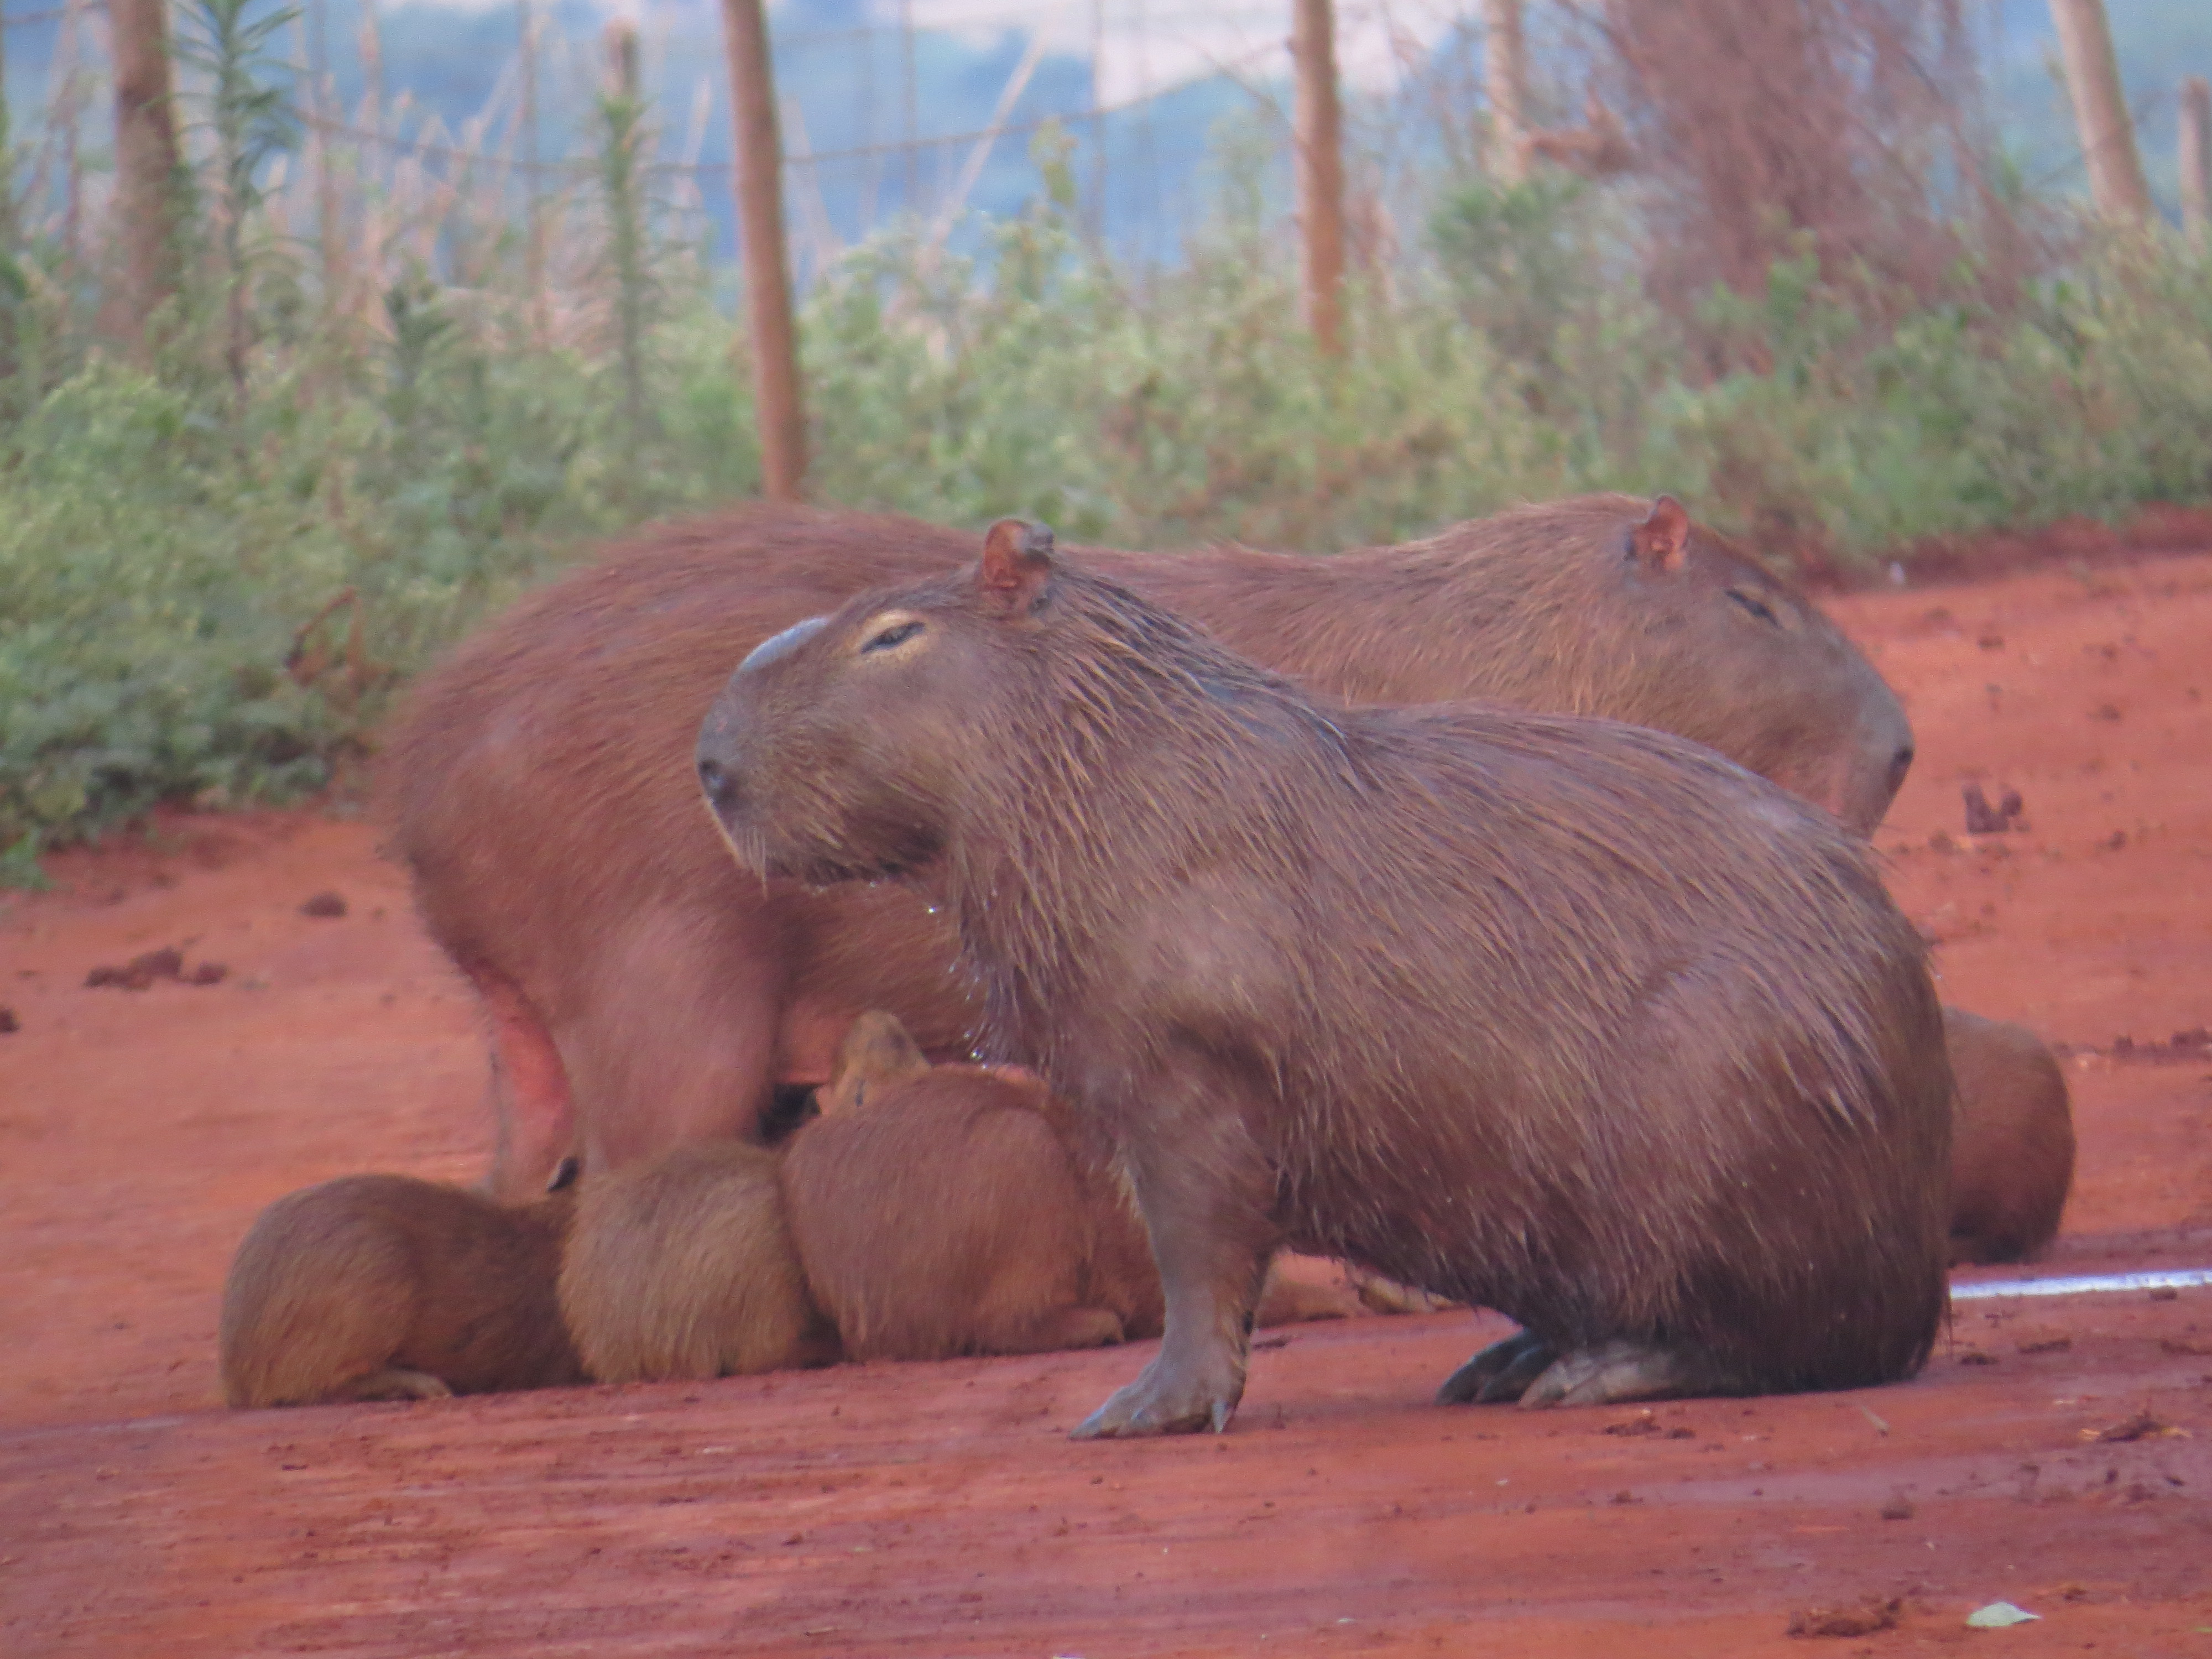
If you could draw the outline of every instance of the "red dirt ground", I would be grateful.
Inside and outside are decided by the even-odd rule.
[[[0,996],[21,1028],[0,1038],[0,1291],[10,1344],[0,1376],[0,1653],[130,1655],[781,1652],[851,1656],[1406,1652],[1575,1655],[2212,1653],[2212,1291],[1960,1306],[1953,1332],[1919,1381],[1862,1394],[1535,1414],[1430,1406],[1432,1386],[1496,1326],[1455,1315],[1304,1327],[1257,1355],[1243,1411],[1226,1437],[1079,1446],[1063,1431],[1146,1358],[1128,1350],[417,1404],[229,1414],[216,1405],[216,1300],[228,1253],[260,1205],[302,1183],[366,1167],[469,1179],[488,1150],[475,1016],[361,823],[272,816],[168,823],[166,847],[54,860],[60,890],[0,902]],[[2212,1022],[2212,556],[2061,569],[1833,602],[1911,706],[1923,757],[1881,840],[1907,908],[1938,939],[1947,998],[2069,1044],[2082,1152],[2075,1205],[2046,1271],[2212,1263],[2212,1065],[2114,1060],[2111,1048]],[[165,945],[228,967],[218,985],[86,989],[87,971]],[[1962,781],[2021,790],[2028,829],[1972,841],[1961,835]],[[1793,1614],[1897,1602],[1893,1626],[1850,1638],[1789,1638]],[[1968,1611],[2005,1598],[2043,1616],[2012,1630],[1968,1630]],[[333,889],[349,902],[343,919],[309,918],[301,902]],[[2146,1411],[2159,1429],[2120,1441],[2095,1436]]]

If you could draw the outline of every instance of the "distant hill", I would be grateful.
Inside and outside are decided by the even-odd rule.
[[[780,94],[798,118],[786,122],[787,149],[834,157],[790,170],[788,210],[800,270],[910,206],[934,213],[968,160],[973,141],[928,146],[909,159],[890,148],[908,132],[900,36],[866,0],[785,0],[770,12]],[[1093,103],[1091,65],[1085,57],[1054,52],[1042,58],[965,201],[969,207],[1010,214],[1037,188],[1028,151],[1035,125],[1049,115],[1067,118],[1087,211],[1102,214],[1105,237],[1124,256],[1171,258],[1184,228],[1201,208],[1209,139],[1223,118],[1251,107],[1250,94],[1226,77],[1193,83],[1094,125],[1077,118]],[[519,27],[514,4],[450,6],[416,0],[382,13],[386,88],[410,105],[400,125],[411,133],[433,112],[454,133],[500,92],[509,111]],[[1993,117],[2030,184],[2058,193],[2085,188],[2069,108],[2049,66],[2057,51],[2046,0],[1984,0],[1978,14]],[[708,99],[696,155],[711,168],[702,194],[726,254],[733,246],[726,173],[731,143],[719,15],[712,0],[653,0],[641,15],[647,72],[665,161],[684,157],[701,87]],[[2212,75],[2212,0],[2107,0],[2154,191],[2170,214],[2175,208],[2174,89],[2185,74]],[[915,48],[913,131],[919,135],[971,134],[984,126],[1027,45],[1016,31],[918,33]],[[554,0],[544,9],[548,51],[541,69],[542,153],[581,157],[606,9],[591,0]],[[51,18],[8,30],[8,80],[19,145],[29,137],[59,27]],[[319,0],[325,52],[349,114],[362,97],[360,0]],[[5,0],[8,11],[46,14],[53,0]],[[1103,143],[1103,201],[1093,202],[1094,161]]]

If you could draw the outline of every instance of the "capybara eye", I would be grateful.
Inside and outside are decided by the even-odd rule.
[[[868,638],[860,647],[863,654],[892,648],[921,633],[926,625],[920,620],[908,618],[889,625]]]
[[[1780,626],[1780,620],[1772,609],[1754,595],[1741,589],[1731,587],[1724,591],[1726,597],[1750,614],[1776,626]]]

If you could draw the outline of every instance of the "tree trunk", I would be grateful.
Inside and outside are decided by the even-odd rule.
[[[797,501],[802,497],[806,465],[806,441],[793,316],[781,196],[781,152],[763,0],[723,0],[723,16],[731,70],[736,159],[736,194],[754,376],[763,494],[772,501]]]
[[[2212,84],[2203,77],[2191,76],[2183,82],[2179,107],[2178,167],[2182,222],[2185,235],[2191,246],[2201,252],[2205,250],[2208,224],[2212,222]]]
[[[1325,354],[1337,356],[1343,349],[1341,305],[1345,252],[1341,117],[1335,61],[1332,0],[1295,0],[1291,46],[1296,76],[1294,133],[1297,208],[1302,239],[1302,301],[1305,324]]]
[[[116,112],[116,218],[124,242],[122,281],[113,295],[109,319],[115,332],[136,337],[142,353],[150,345],[144,331],[151,313],[177,292],[179,264],[179,235],[183,182],[174,118],[172,76],[164,0],[110,0]]]
[[[1485,74],[1491,121],[1487,158],[1491,176],[1498,185],[1510,185],[1523,182],[1528,170],[1527,69],[1521,0],[1485,0]]]
[[[2130,118],[2125,106],[2103,0],[2051,0],[2080,138],[2088,172],[2094,204],[2100,216],[2115,222],[2138,222],[2148,218],[2153,208]]]

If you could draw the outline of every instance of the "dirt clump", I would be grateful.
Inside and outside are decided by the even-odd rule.
[[[699,733],[697,772],[733,853],[750,872],[817,884],[908,879],[949,917],[981,996],[985,1052],[1033,1066],[1116,1147],[1127,1169],[1164,1280],[1168,1323],[1160,1356],[1083,1425],[1087,1435],[1222,1427],[1243,1389],[1249,1316],[1275,1249],[1335,1256],[1516,1318],[1525,1328],[1462,1368],[1443,1396],[1543,1404],[1869,1385],[1917,1370],[1941,1321],[1952,1085],[1923,944],[1883,891],[1868,848],[1832,819],[1695,745],[1649,729],[1469,705],[1370,710],[1320,702],[1124,586],[1054,557],[1048,532],[1004,520],[970,568],[871,594],[758,647],[734,672]]]

